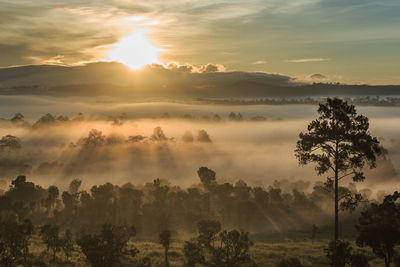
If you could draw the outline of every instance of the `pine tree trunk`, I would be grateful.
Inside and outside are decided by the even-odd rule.
[[[168,256],[168,251],[169,250],[165,249],[165,266],[168,267],[169,267]]]
[[[334,233],[334,239],[336,242],[339,238],[339,211],[338,207],[339,203],[338,194],[338,174],[336,170],[335,175],[335,189],[334,187],[335,193],[335,208],[334,206],[335,212],[335,223],[334,228],[335,226]]]
[[[334,183],[335,205],[334,209],[335,217],[334,234],[334,238],[335,244],[337,240],[338,242],[339,236],[339,206],[338,185],[338,179],[339,181],[338,174],[339,173],[338,166],[338,159],[339,155],[338,150],[338,141],[336,141],[335,152],[335,167],[334,171],[335,171]]]

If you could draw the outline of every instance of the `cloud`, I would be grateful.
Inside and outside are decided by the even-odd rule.
[[[64,56],[60,55],[59,55],[52,57],[47,60],[44,61],[44,64],[55,65],[63,65],[63,60]]]
[[[84,61],[91,61],[101,59],[105,52],[104,47],[110,46],[137,27],[149,28],[161,46],[173,43],[170,53],[190,54],[191,46],[185,45],[191,36],[214,35],[216,25],[220,30],[235,29],[235,25],[250,23],[264,12],[279,12],[283,9],[296,9],[300,6],[308,5],[315,0],[290,0],[284,4],[274,0],[251,0],[185,1],[159,0],[134,3],[127,1],[110,1],[106,0],[92,1],[77,0],[67,1],[37,0],[34,4],[28,1],[18,1],[2,0],[0,14],[0,33],[2,37],[0,45],[10,47],[0,51],[0,58],[8,60],[2,60],[1,66],[28,64],[40,64],[55,57],[59,57],[56,62],[62,57],[62,64],[73,64]],[[19,55],[9,54],[17,49],[24,48]],[[200,50],[208,50],[209,46],[204,46]],[[200,43],[194,49],[198,50]],[[214,42],[207,38],[207,42]]]
[[[224,72],[226,70],[224,66],[220,64],[216,64],[210,63],[209,64],[203,65],[199,70],[200,72],[205,73],[220,72]]]
[[[330,59],[328,58],[306,58],[304,59],[296,59],[284,60],[285,62],[296,63],[300,63],[317,62],[321,62],[330,61]]]
[[[206,73],[221,72],[225,72],[226,68],[221,64],[210,63],[198,66],[193,65],[188,63],[182,64],[178,62],[172,62],[166,63],[166,66],[155,64],[161,68],[165,68],[176,72],[189,73]]]
[[[317,73],[310,75],[310,78],[313,79],[317,79],[321,80],[328,79],[328,77],[324,75],[319,73]]]
[[[253,64],[257,65],[266,64],[267,62],[268,61],[260,60],[258,61],[253,62]]]
[[[192,65],[188,64],[184,64],[182,65],[177,62],[169,62],[167,65],[167,69],[169,69],[173,71],[188,73],[191,73],[193,71],[194,67]]]

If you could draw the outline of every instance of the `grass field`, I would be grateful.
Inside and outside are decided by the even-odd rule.
[[[273,243],[259,242],[255,243],[251,250],[252,256],[258,266],[278,266],[279,261],[285,258],[291,257],[295,257],[299,259],[303,266],[328,266],[324,250],[328,241],[325,242],[319,241],[314,243],[308,242],[281,242]],[[84,255],[77,250],[69,260],[66,260],[64,255],[60,252],[57,256],[57,260],[53,262],[51,253],[43,252],[46,248],[38,242],[41,242],[36,236],[32,241],[30,249],[35,258],[36,266],[90,266],[85,260]],[[151,266],[164,266],[164,258],[163,249],[160,244],[151,242],[137,242],[133,244],[141,251],[133,258],[124,258],[123,266],[140,266],[139,263],[143,258],[147,257],[151,259]],[[182,250],[183,242],[174,242],[171,246],[169,256],[170,266],[184,266],[184,258]],[[364,253],[368,254],[370,266],[384,266],[383,260],[378,258],[368,249],[362,249]],[[353,243],[353,249],[356,251],[361,249],[357,247]]]

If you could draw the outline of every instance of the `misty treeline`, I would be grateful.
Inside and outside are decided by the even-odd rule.
[[[229,228],[241,228],[256,232],[262,232],[269,233],[311,229],[311,224],[323,225],[329,223],[332,194],[323,183],[317,183],[311,193],[304,193],[295,188],[289,193],[283,193],[278,181],[268,188],[260,187],[252,187],[241,181],[234,183],[218,183],[215,172],[203,166],[198,172],[201,183],[188,188],[182,188],[178,186],[171,186],[168,181],[157,179],[152,182],[141,185],[134,185],[130,183],[123,185],[115,185],[108,183],[93,186],[89,191],[81,188],[82,181],[78,179],[72,180],[67,190],[63,191],[54,185],[46,188],[29,181],[25,176],[20,176],[11,182],[9,189],[4,192],[1,197],[2,217],[17,217],[30,220],[36,225],[52,223],[77,231],[83,228],[93,230],[108,222],[115,224],[129,223],[135,226],[138,231],[138,236],[145,239],[154,239],[159,232],[165,229],[180,233],[180,236],[190,235],[196,232],[197,222],[203,219],[216,219]],[[348,193],[361,194],[366,198],[371,193],[367,190],[359,191],[353,186],[339,188],[344,194]]]
[[[180,137],[168,137],[162,128],[158,126],[153,129],[151,135],[147,135],[139,134],[126,136],[119,132],[118,127],[122,127],[125,122],[134,123],[134,121],[129,121],[127,114],[123,113],[117,116],[109,116],[104,119],[95,116],[80,114],[70,118],[62,115],[56,116],[49,113],[42,116],[36,121],[32,123],[25,120],[24,115],[20,113],[16,113],[11,119],[0,119],[1,127],[5,129],[14,129],[17,133],[21,128],[27,131],[22,139],[19,135],[7,134],[0,137],[0,169],[3,173],[0,178],[11,175],[17,175],[20,173],[30,174],[33,169],[35,174],[42,175],[50,172],[55,169],[61,173],[60,166],[64,166],[67,172],[74,167],[69,166],[64,160],[69,160],[71,165],[76,165],[85,157],[85,162],[96,161],[95,158],[89,159],[85,156],[86,152],[93,154],[89,150],[96,147],[107,146],[111,148],[113,145],[158,143],[162,145],[167,142],[173,142],[177,141],[185,143],[211,143],[212,139],[206,130],[201,128],[194,131],[182,129]],[[228,121],[245,121],[241,113],[230,112],[225,119],[216,114],[211,117],[205,116],[198,117],[188,114],[183,115],[175,118],[185,121],[217,122]],[[94,128],[87,130],[86,136],[76,136],[74,140],[66,140],[65,135],[75,132],[77,128],[84,128],[92,122]],[[65,153],[60,154],[62,162],[56,162],[54,156],[51,156],[52,160],[48,161],[45,154],[53,153],[52,147],[65,150]],[[100,127],[106,127],[111,125],[115,130],[111,135],[105,135]],[[74,155],[79,158],[75,160],[70,154],[74,148],[82,148],[82,150]],[[167,113],[155,119],[161,119],[167,121],[174,118]],[[265,121],[266,117],[256,116],[249,119],[251,121]],[[33,151],[30,149],[24,150],[24,142],[36,147]],[[161,147],[160,151],[169,149]],[[97,161],[103,161],[99,157]],[[140,152],[138,148],[137,153]]]
[[[201,102],[217,104],[232,105],[294,105],[298,104],[311,105],[317,105],[322,102],[326,100],[326,98],[321,96],[314,97],[308,97],[298,98],[300,97],[293,98],[289,97],[285,98],[264,98],[248,99],[244,98],[222,99],[216,99],[198,98]],[[343,99],[349,103],[356,105],[365,106],[400,106],[400,97],[384,96],[382,97],[378,95],[376,96],[368,96],[344,97]]]
[[[42,187],[30,181],[24,176],[19,176],[11,182],[9,189],[0,196],[0,245],[7,247],[7,238],[18,240],[20,249],[10,256],[10,249],[4,251],[5,259],[13,264],[19,256],[19,262],[27,262],[29,238],[34,234],[39,235],[55,262],[57,255],[63,255],[68,259],[77,246],[94,266],[109,266],[110,262],[118,261],[120,256],[125,255],[135,256],[138,251],[129,241],[133,236],[137,240],[150,240],[157,241],[163,232],[162,241],[164,246],[171,233],[175,240],[190,239],[184,246],[183,252],[189,265],[209,262],[210,266],[244,266],[238,263],[253,263],[250,257],[249,250],[252,244],[247,233],[242,230],[222,230],[222,226],[226,229],[245,229],[252,232],[279,232],[304,230],[311,233],[312,223],[326,224],[331,217],[326,209],[332,198],[332,194],[328,192],[323,184],[316,184],[312,193],[306,194],[295,189],[290,193],[283,193],[279,187],[251,187],[241,180],[234,184],[218,182],[216,172],[206,167],[201,167],[198,171],[200,184],[185,189],[175,186],[170,186],[168,182],[158,179],[144,185],[127,184],[120,186],[109,183],[94,186],[88,191],[81,188],[82,181],[78,179],[72,180],[67,190],[62,191],[56,186]],[[341,191],[358,193],[355,188],[342,187]],[[228,247],[234,243],[238,252],[230,254]],[[191,239],[198,233],[200,237]],[[164,234],[167,228],[170,234]],[[274,186],[280,186],[277,181]],[[216,240],[222,244],[215,244]],[[107,241],[107,245],[100,245]],[[106,259],[102,255],[108,255]]]
[[[333,196],[332,185],[317,183],[311,193],[307,194],[294,189],[291,193],[283,193],[279,181],[268,188],[248,186],[245,182],[239,181],[234,184],[219,182],[214,171],[206,167],[198,168],[199,183],[189,188],[182,188],[169,185],[168,181],[156,179],[151,183],[140,185],[127,184],[120,186],[109,183],[94,186],[89,190],[82,190],[82,181],[78,179],[73,180],[64,192],[56,186],[42,187],[30,181],[24,176],[19,176],[11,182],[9,189],[0,196],[0,245],[4,249],[0,255],[6,266],[13,266],[17,263],[28,265],[34,258],[29,251],[29,245],[33,236],[39,236],[48,255],[41,255],[37,260],[47,258],[54,262],[63,260],[67,262],[73,253],[81,253],[94,266],[110,266],[125,257],[132,259],[139,252],[135,245],[135,241],[148,240],[161,243],[165,249],[165,261],[168,262],[168,250],[171,240],[187,240],[182,249],[187,266],[193,266],[197,263],[213,266],[256,266],[249,251],[253,244],[247,231],[254,233],[278,232],[282,234],[289,231],[307,233],[302,237],[309,240],[320,239],[320,227],[331,227]],[[374,201],[361,203],[352,213],[343,214],[342,225],[356,225],[359,234],[356,240],[360,246],[376,246],[377,257],[395,257],[394,246],[400,242],[400,205],[396,201],[400,195],[396,193],[386,197],[382,204]],[[340,253],[345,253],[344,264],[359,259],[363,260],[367,257],[351,248],[349,242],[339,241]],[[354,186],[340,187],[340,195],[361,194],[367,201],[368,191],[356,191]],[[296,258],[282,260],[282,266],[301,266]],[[138,266],[149,266],[150,258],[136,258]],[[334,245],[327,248],[327,256],[332,258]],[[345,210],[346,205],[343,201],[341,207]],[[384,246],[387,239],[390,246]]]
[[[201,128],[196,131],[182,130],[179,139],[167,136],[161,127],[155,127],[149,136],[140,134],[126,136],[120,133],[104,134],[101,130],[94,128],[87,130],[86,136],[79,136],[74,134],[77,129],[93,122],[95,127],[99,125],[104,127],[108,125],[118,131],[126,119],[126,113],[116,117],[110,117],[104,122],[93,117],[81,114],[70,119],[66,116],[54,116],[49,113],[42,116],[34,123],[28,123],[20,112],[8,121],[18,133],[19,128],[28,130],[22,139],[17,135],[8,134],[0,137],[0,168],[1,174],[0,178],[4,178],[21,173],[27,174],[46,175],[54,173],[65,175],[75,175],[81,169],[99,163],[105,165],[110,162],[108,154],[122,153],[120,147],[138,162],[148,160],[149,144],[156,144],[156,154],[169,154],[168,143],[176,142],[204,144],[211,143],[212,139],[206,130]],[[67,140],[66,135],[72,133],[75,140]],[[5,125],[4,129],[8,129],[9,125]],[[86,166],[81,166],[84,161]],[[99,166],[92,167],[98,169]]]
[[[50,113],[46,113],[34,122],[27,121],[22,113],[16,113],[12,118],[8,119],[0,118],[0,122],[11,122],[14,126],[29,127],[36,129],[41,127],[59,125],[63,123],[74,122],[78,121],[99,120],[99,116],[87,115],[88,114],[79,113],[75,116],[71,117],[60,115],[57,116]],[[254,116],[248,118],[244,118],[240,112],[231,111],[227,114],[222,115],[218,114],[215,114],[211,116],[205,115],[196,115],[188,113],[185,113],[181,115],[176,114],[172,115],[166,111],[159,116],[154,116],[153,119],[179,119],[193,121],[212,122],[235,121],[264,121],[268,119],[265,117],[260,115]],[[121,125],[130,118],[126,113],[122,113],[115,116],[103,116],[107,121],[111,121],[115,125]]]

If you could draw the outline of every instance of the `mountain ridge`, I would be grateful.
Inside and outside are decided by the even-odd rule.
[[[0,94],[7,95],[34,94],[60,96],[110,96],[133,97],[264,97],[340,96],[398,95],[400,95],[400,85],[352,85],[317,83],[309,84],[298,82],[289,76],[259,72],[232,71],[228,72],[194,72],[169,69],[161,65],[150,65],[139,71],[133,71],[123,64],[115,62],[99,62],[78,66],[40,65],[34,65],[5,68],[0,68]]]

